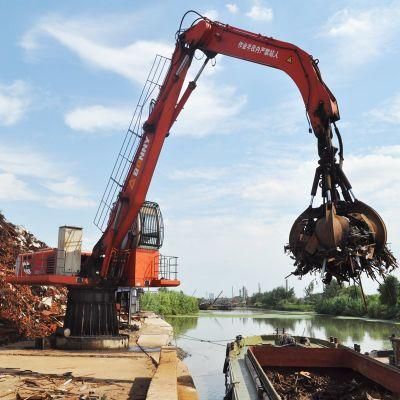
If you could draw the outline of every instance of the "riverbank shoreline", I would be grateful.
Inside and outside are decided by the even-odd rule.
[[[388,319],[374,318],[366,316],[361,316],[339,315],[335,315],[323,313],[319,313],[315,311],[303,311],[287,310],[271,309],[255,307],[248,306],[250,307],[238,307],[231,311],[239,310],[243,310],[243,311],[247,310],[268,313],[272,312],[275,313],[279,313],[293,315],[311,315],[324,316],[333,318],[348,319],[357,319],[374,322],[392,323],[393,324],[400,325],[400,320],[396,319]]]

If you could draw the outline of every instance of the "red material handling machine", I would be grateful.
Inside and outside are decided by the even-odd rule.
[[[210,20],[192,11],[185,14],[178,31],[176,45],[171,59],[157,56],[144,88],[95,220],[103,232],[92,253],[76,253],[73,246],[81,240],[81,230],[68,227],[61,228],[58,249],[20,256],[17,263],[17,275],[10,280],[14,283],[67,285],[70,290],[64,327],[76,336],[118,335],[114,298],[116,286],[144,287],[177,286],[179,282],[174,275],[175,259],[162,258],[158,250],[162,245],[163,229],[161,214],[157,204],[144,201],[163,145],[179,115],[196,86],[199,78],[208,62],[220,54],[282,70],[292,78],[301,93],[309,120],[310,130],[317,137],[319,162],[312,189],[312,200],[320,187],[323,204],[317,208],[309,207],[295,223],[290,236],[290,245],[294,253],[300,249],[311,255],[319,254],[324,274],[335,274],[335,252],[348,241],[351,234],[351,218],[357,218],[367,225],[370,233],[368,245],[374,248],[368,254],[379,253],[386,243],[386,231],[384,223],[374,210],[354,197],[351,186],[342,169],[343,159],[342,141],[336,123],[339,119],[338,105],[335,98],[322,79],[316,59],[295,45]],[[184,82],[196,51],[204,53],[204,62],[192,81],[183,90]],[[182,29],[182,22],[189,13],[195,13],[197,18],[188,29]],[[149,105],[149,114],[143,124],[141,119],[145,112],[144,105]],[[332,145],[334,131],[338,139],[339,149]]]

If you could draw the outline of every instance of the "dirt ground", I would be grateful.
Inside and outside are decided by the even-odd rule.
[[[74,378],[67,375],[62,377],[53,375],[33,374],[26,371],[16,374],[0,373],[0,398],[6,400],[45,400],[49,399],[88,400],[106,399],[110,400],[127,399],[145,399],[150,378],[146,378],[132,382],[100,380],[86,378]]]
[[[107,353],[97,352],[49,350],[34,350],[32,341],[3,347],[0,351],[0,400],[7,399],[27,399],[31,400],[54,399],[129,399],[134,400],[145,399],[148,387],[156,369],[155,364],[149,356],[142,352],[111,352]]]
[[[0,400],[45,400],[49,399],[86,400],[93,400],[97,399],[106,400],[138,400],[145,399],[150,385],[160,361],[160,353],[170,339],[172,328],[158,317],[149,315],[142,321],[140,331],[132,332],[126,331],[130,336],[130,349],[122,351],[66,351],[54,349],[35,350],[33,341],[18,342],[0,347]],[[197,393],[191,376],[185,364],[175,356],[174,361],[175,390],[180,400],[198,400]],[[143,347],[139,344],[141,336]]]

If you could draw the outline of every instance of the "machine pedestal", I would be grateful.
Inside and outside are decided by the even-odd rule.
[[[71,336],[67,337],[63,336],[57,336],[55,342],[55,346],[57,349],[70,350],[121,350],[129,348],[129,335],[125,335],[107,336]]]
[[[93,349],[116,349],[127,348],[129,344],[129,337],[126,335],[119,335],[115,296],[116,288],[94,287],[79,288],[75,287],[69,287],[66,313],[64,321],[63,336],[56,337],[56,347],[66,349]]]

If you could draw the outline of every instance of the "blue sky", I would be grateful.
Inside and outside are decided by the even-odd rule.
[[[400,86],[398,78],[400,31],[400,1],[269,1],[263,0],[183,2],[79,1],[20,1],[9,2],[0,11],[0,207],[8,219],[26,227],[51,246],[56,246],[58,225],[76,225],[84,227],[85,247],[89,250],[101,235],[92,221],[148,70],[156,53],[170,57],[179,22],[184,12],[191,8],[222,22],[296,44],[317,58],[325,81],[337,98],[341,114],[340,126],[345,145],[345,169],[359,198],[377,209],[386,221],[393,251],[399,256],[400,245],[396,242],[400,226],[397,205],[400,194],[400,138]],[[282,251],[294,218],[308,205],[310,188],[317,159],[315,138],[308,132],[303,103],[294,83],[283,72],[218,55],[216,67],[209,66],[167,140],[160,158],[148,197],[160,204],[165,219],[166,237],[163,253],[180,256],[180,276],[183,290],[201,295],[223,289],[227,294],[245,284],[252,293],[260,282],[263,291],[282,283],[293,267]],[[308,281],[290,278],[299,295]],[[374,284],[366,282],[367,290],[373,290]]]

